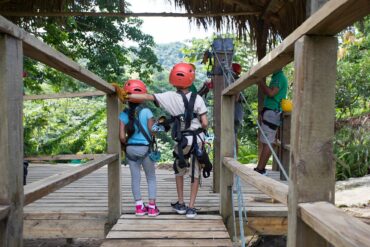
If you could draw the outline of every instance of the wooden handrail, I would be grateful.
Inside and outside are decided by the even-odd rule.
[[[7,217],[9,213],[10,209],[9,205],[0,205],[0,221],[6,218],[7,218]]]
[[[85,176],[107,164],[108,164],[117,159],[120,156],[117,154],[106,154],[99,157],[79,167],[72,171],[54,175],[38,181],[25,186],[24,191],[25,200],[24,205],[30,204],[31,203],[57,190]]]
[[[230,95],[235,94],[254,84],[293,61],[294,53],[294,45],[297,40],[304,35],[334,35],[361,18],[370,13],[370,4],[368,0],[331,0],[324,5],[292,33],[288,37],[284,39],[282,43],[264,57],[258,64],[251,68],[249,72],[245,74],[232,84],[223,90],[223,95]]]
[[[90,92],[82,92],[72,93],[54,94],[35,95],[25,95],[23,98],[23,100],[35,100],[54,99],[66,98],[83,97],[102,96],[106,95],[106,93],[99,91],[94,91]]]
[[[10,35],[22,41],[23,43],[23,50],[25,55],[31,58],[41,62],[60,71],[77,79],[106,93],[115,93],[114,87],[102,79],[98,76],[86,69],[63,54],[57,51],[36,38],[6,19],[2,16],[0,16],[0,32]]]
[[[44,161],[50,161],[65,160],[84,159],[94,159],[98,158],[102,156],[102,154],[83,154],[79,155],[61,155],[43,156],[34,156],[26,157],[23,159],[31,162]]]
[[[317,202],[313,203],[299,203],[299,211],[301,219],[315,231],[332,244],[337,247],[347,247],[354,246],[359,247],[370,246],[370,226],[358,219],[347,214],[343,211],[335,207],[334,205],[327,202]]]
[[[256,172],[251,168],[244,165],[232,158],[225,157],[223,161],[224,165],[235,174],[239,176],[243,181],[248,183],[252,185],[261,191],[286,205],[288,201],[288,185],[284,184],[266,176],[264,176]]]

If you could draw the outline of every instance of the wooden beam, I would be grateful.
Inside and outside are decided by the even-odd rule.
[[[293,61],[294,49],[294,45],[297,40],[305,34],[322,35],[334,35],[349,25],[367,15],[370,13],[370,2],[367,0],[330,0],[316,12],[291,34],[278,46],[263,58],[258,64],[251,68],[249,72],[243,75],[234,83],[225,89],[224,89],[223,94],[228,95],[235,94],[252,85]]]
[[[8,205],[0,205],[0,221],[8,217],[9,211],[10,213],[10,206]]]
[[[46,161],[71,160],[78,159],[96,159],[101,157],[105,155],[103,154],[82,154],[80,155],[61,155],[43,156],[36,156],[26,157],[23,159],[31,162]]]
[[[299,211],[301,219],[309,226],[333,245],[337,247],[360,247],[370,246],[370,226],[358,219],[349,215],[342,210],[335,207],[334,205],[327,202],[317,202],[313,203],[299,203]]]
[[[22,123],[23,93],[23,86],[22,79],[23,63],[22,42],[10,36],[6,35],[0,33],[0,116],[1,114],[0,126],[0,204],[9,206],[8,220],[0,222],[0,246],[23,246],[22,236],[23,226],[23,127]]]
[[[289,175],[290,154],[290,148],[291,128],[291,114],[289,114],[283,113],[282,119],[282,125],[280,126],[281,150],[281,155],[280,159],[283,166],[283,167],[287,173],[288,177]],[[281,170],[280,173],[280,179],[283,180],[287,180]]]
[[[200,13],[170,13],[166,12],[154,13],[124,13],[114,12],[116,13],[110,12],[111,13],[105,12],[0,12],[0,15],[11,17],[24,17],[43,16],[47,17],[70,16],[82,16],[105,17],[119,17],[123,18],[136,17],[185,17],[189,18],[189,17],[193,18],[198,17],[208,17],[231,16],[256,16],[261,13],[258,11],[244,11],[240,12],[226,12],[212,13],[208,12]]]
[[[249,236],[253,235],[257,232],[258,235],[273,235],[277,236],[286,235],[287,233],[287,226],[288,224],[287,217],[273,217],[269,216],[257,217],[252,216],[252,217],[248,216],[248,221],[244,223],[245,235],[249,235]],[[239,225],[239,220],[238,219],[236,220],[237,226],[237,230]]]
[[[36,95],[25,95],[23,98],[23,100],[35,100],[54,99],[65,98],[84,97],[101,96],[105,96],[106,94],[105,92],[99,91],[94,91],[92,92],[82,92],[72,93],[54,94]]]
[[[107,101],[107,123],[108,133],[107,137],[108,153],[119,153],[118,159],[111,162],[108,167],[108,225],[113,226],[121,215],[122,206],[121,179],[121,160],[120,156],[121,152],[121,145],[119,137],[119,121],[120,103],[117,97],[112,95],[108,95],[106,99]]]
[[[333,146],[335,115],[335,94],[337,49],[337,38],[328,36],[303,36],[295,44],[295,74],[296,82],[293,93],[293,101],[294,109],[292,113],[291,132],[290,174],[288,216],[288,247],[328,246],[326,241],[303,222],[297,215],[299,203],[321,201],[326,201],[334,203],[335,187],[335,164],[333,160]]]
[[[23,42],[23,50],[25,55],[31,58],[41,62],[62,72],[93,87],[106,93],[115,93],[114,87],[96,75],[70,59],[62,53],[55,50],[38,39],[25,31],[6,19],[0,15],[0,33],[5,33],[19,39]]]
[[[220,176],[221,172],[220,172],[222,164],[221,159],[219,159],[220,155],[221,145],[221,105],[222,91],[225,87],[225,83],[226,83],[224,75],[222,75],[222,66],[231,67],[231,63],[232,55],[226,53],[222,51],[217,51],[216,57],[219,59],[215,59],[214,74],[215,74],[212,79],[213,81],[213,100],[214,98],[213,107],[213,129],[215,137],[214,141],[213,178],[213,190],[216,194],[220,192]],[[225,42],[222,38],[220,42]]]
[[[234,159],[233,158],[225,157],[223,160],[224,165],[232,172],[237,175],[245,182],[250,184],[259,190],[286,205],[288,200],[288,186],[271,178],[262,175],[256,172],[251,168],[247,166],[243,165]]]
[[[224,157],[234,156],[235,139],[234,136],[234,118],[235,96],[222,96],[220,116],[221,120],[221,133],[220,131],[221,144],[219,160],[222,161]],[[221,162],[220,177],[220,213],[222,217],[230,236],[234,236],[234,231],[233,224],[234,226],[233,212],[232,193],[232,189],[234,181],[234,176],[232,172]]]
[[[24,192],[25,198],[25,205],[29,204],[57,190],[85,176],[107,164],[111,163],[113,161],[118,159],[118,154],[106,154],[108,155],[103,155],[95,160],[89,162],[79,167],[72,171],[54,175],[41,180],[37,181],[25,186]]]
[[[55,220],[47,219],[24,219],[24,239],[50,238],[48,239],[57,238],[95,238],[104,239],[105,235],[105,229],[106,219],[85,219],[82,217],[79,219],[53,219]]]

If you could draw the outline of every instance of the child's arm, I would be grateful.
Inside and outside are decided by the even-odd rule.
[[[126,97],[129,99],[139,100],[146,101],[154,101],[155,99],[153,95],[149,94],[130,94]]]
[[[126,143],[126,139],[125,126],[123,122],[121,120],[120,122],[119,137],[122,144],[124,145]]]
[[[154,124],[154,118],[150,118],[149,120],[148,118],[147,126],[149,131],[151,135],[153,135],[152,128],[152,127]]]
[[[208,125],[208,120],[206,112],[204,115],[203,113],[200,117],[200,121],[203,129],[207,129]]]

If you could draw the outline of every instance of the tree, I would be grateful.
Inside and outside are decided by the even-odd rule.
[[[78,16],[65,18],[39,17],[29,18],[19,22],[21,26],[43,40],[43,41],[87,68],[109,82],[121,82],[126,81],[128,77],[135,75],[145,81],[150,82],[150,75],[157,70],[161,70],[153,50],[155,44],[153,38],[149,35],[142,33],[140,27],[142,24],[142,20],[135,18],[101,17]],[[26,92],[35,93],[39,93],[42,91],[76,91],[85,87],[77,83],[73,79],[69,78],[62,74],[26,58],[25,64],[25,68],[27,75],[25,82]],[[93,10],[108,11],[119,11],[120,5],[112,1],[90,1],[90,5],[74,5],[74,10],[79,11],[89,11]],[[48,84],[49,86],[42,85],[42,83]]]

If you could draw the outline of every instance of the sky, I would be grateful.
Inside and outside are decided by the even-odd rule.
[[[206,31],[201,27],[198,28],[195,24],[190,24],[188,18],[184,17],[139,17],[144,20],[142,27],[142,31],[153,36],[156,43],[158,44],[169,43],[179,41],[183,41],[188,39],[197,38],[203,38],[207,37],[212,36],[213,32],[213,28]],[[176,9],[173,4],[171,5],[168,0],[129,0],[125,1],[131,4],[130,10],[135,13],[149,12],[153,13],[162,12],[184,12],[184,10]]]

